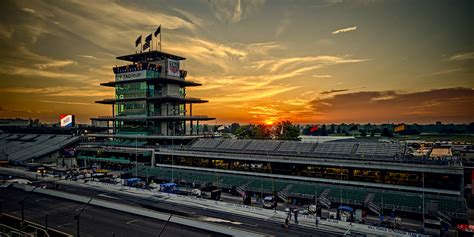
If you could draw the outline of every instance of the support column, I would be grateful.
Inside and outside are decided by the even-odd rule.
[[[151,167],[155,167],[155,162],[156,164],[155,157],[155,152],[156,151],[152,150],[151,163]]]
[[[193,135],[193,120],[190,120],[190,135]],[[192,103],[190,103],[190,117],[192,117]]]
[[[112,125],[112,134],[115,134],[115,121],[111,121]],[[112,117],[115,117],[114,104],[112,104]],[[110,131],[109,126],[109,121],[107,121],[107,132],[109,135]]]

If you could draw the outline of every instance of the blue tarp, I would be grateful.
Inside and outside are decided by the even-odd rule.
[[[164,183],[159,185],[162,187],[167,188],[175,187],[178,185],[175,183]]]
[[[338,210],[342,210],[350,212],[353,212],[353,208],[352,208],[348,206],[340,206],[339,205]]]
[[[272,201],[273,199],[273,197],[271,196],[268,196],[264,197],[264,200],[267,201]]]

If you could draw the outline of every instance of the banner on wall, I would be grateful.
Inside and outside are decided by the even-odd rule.
[[[60,126],[63,127],[73,127],[75,123],[75,116],[73,115],[61,114],[60,117]]]
[[[179,61],[170,59],[168,59],[168,65],[167,74],[170,76],[174,76],[178,77],[180,76],[179,65]]]
[[[116,79],[116,81],[129,80],[139,79],[146,78],[146,70],[140,70],[142,71],[138,71],[123,73],[117,74],[115,75]]]

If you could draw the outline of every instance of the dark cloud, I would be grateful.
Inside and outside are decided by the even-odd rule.
[[[438,89],[426,91],[409,93],[403,93],[392,91],[371,91],[337,94],[329,98],[316,99],[310,102],[311,107],[324,115],[321,119],[323,120],[337,122],[375,122],[379,123],[390,122],[408,122],[429,123],[437,121],[462,123],[474,121],[474,89],[458,87],[460,88],[454,88]]]
[[[349,91],[349,89],[335,89],[337,90],[332,89],[334,90],[324,91],[320,93],[323,95],[327,95],[336,93],[341,92]]]

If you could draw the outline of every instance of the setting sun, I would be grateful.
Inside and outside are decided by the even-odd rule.
[[[272,125],[276,122],[274,118],[268,118],[266,119],[262,122],[266,125]]]

